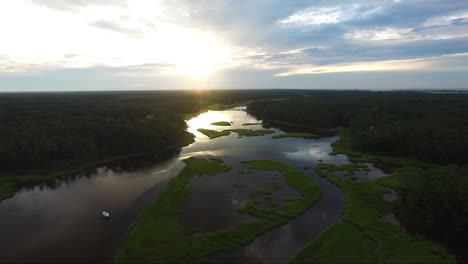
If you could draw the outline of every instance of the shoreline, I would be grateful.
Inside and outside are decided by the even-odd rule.
[[[131,160],[140,160],[141,158],[145,158],[151,159],[151,163],[163,161],[179,153],[183,147],[193,144],[195,136],[187,131],[186,130],[185,137],[179,146],[171,146],[161,151],[154,151],[134,153],[109,157],[94,161],[76,161],[62,168],[54,169],[46,172],[46,169],[40,169],[21,172],[15,172],[8,174],[4,174],[0,175],[0,202],[14,196],[18,190],[25,186],[45,183],[55,179],[58,179],[82,172],[94,169],[103,166]],[[2,188],[7,191],[1,192]]]

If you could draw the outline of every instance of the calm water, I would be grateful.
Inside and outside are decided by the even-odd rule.
[[[273,202],[277,203],[286,196],[293,197],[298,194],[286,185],[282,177],[274,172],[249,171],[241,166],[240,160],[269,159],[284,161],[309,176],[321,187],[323,195],[320,202],[286,225],[260,236],[252,243],[239,250],[214,256],[207,260],[218,261],[249,261],[272,262],[285,261],[304,246],[307,242],[332,224],[340,220],[345,198],[338,188],[315,175],[312,170],[305,170],[304,167],[312,167],[320,160],[331,163],[344,164],[349,162],[345,155],[330,156],[331,144],[337,137],[324,138],[315,140],[294,138],[272,139],[272,135],[239,138],[236,133],[215,139],[210,139],[198,132],[197,128],[225,129],[209,125],[216,121],[234,122],[230,128],[262,129],[260,125],[241,126],[245,123],[256,123],[260,121],[239,109],[224,111],[208,111],[188,121],[189,131],[196,135],[196,142],[182,149],[179,155],[162,162],[127,172],[117,166],[98,168],[92,172],[81,174],[32,187],[22,189],[11,198],[0,202],[0,246],[0,261],[40,261],[44,262],[69,260],[80,261],[110,261],[117,248],[143,209],[156,199],[169,179],[175,176],[183,167],[182,159],[192,156],[203,157],[219,157],[233,167],[232,171],[220,175],[196,177],[190,183],[192,195],[180,214],[179,220],[197,232],[218,230],[239,222],[252,219],[237,212],[244,202],[252,198],[250,189],[272,187],[273,182],[277,188],[273,192]],[[111,214],[110,219],[105,220],[100,217],[101,210],[108,210]],[[376,177],[382,173],[374,169],[365,176]]]

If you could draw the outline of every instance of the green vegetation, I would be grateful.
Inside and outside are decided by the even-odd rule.
[[[211,123],[211,125],[218,126],[231,126],[231,123],[226,121],[218,121],[220,122],[215,122]]]
[[[125,244],[124,248],[117,257],[117,262],[150,262],[166,260],[171,260],[173,261],[182,260],[186,254],[197,253],[190,251],[198,249],[197,248],[201,250],[203,246],[211,246],[209,241],[204,241],[201,238],[197,243],[191,244],[197,240],[188,229],[178,223],[177,216],[177,211],[184,204],[186,197],[190,195],[190,191],[187,187],[191,177],[198,175],[212,175],[221,173],[230,170],[231,168],[218,160],[197,159],[193,157],[185,160],[186,166],[169,184],[158,200],[151,207],[147,209],[137,225],[131,232],[128,239]]]
[[[10,197],[14,195],[15,191],[14,184],[11,182],[6,181],[4,182],[0,182],[0,200],[2,200]]]
[[[210,138],[210,139],[214,139],[215,138],[229,135],[232,132],[238,133],[239,137],[244,137],[244,136],[248,137],[255,136],[262,136],[268,134],[274,133],[274,130],[260,130],[240,129],[230,129],[219,131],[207,129],[196,129],[200,132],[204,134]]]
[[[182,226],[178,221],[178,211],[190,194],[190,190],[187,188],[191,177],[198,175],[212,175],[226,171],[230,168],[218,160],[210,160],[192,158],[185,160],[187,166],[169,184],[158,200],[146,211],[130,234],[124,246],[116,258],[116,262],[200,262],[202,257],[211,255],[218,252],[236,249],[255,239],[259,235],[273,228],[287,223],[288,219],[293,218],[318,201],[320,194],[320,189],[307,177],[283,163],[275,161],[248,161],[243,163],[250,169],[281,171],[289,185],[301,194],[300,198],[287,200],[281,210],[274,207],[266,209],[257,208],[258,202],[253,201],[247,202],[241,212],[247,213],[257,218],[257,220],[238,224],[221,231],[206,233],[194,233],[186,227]]]
[[[301,262],[312,259],[321,262],[340,262],[346,260],[345,262],[369,262],[438,263],[455,262],[454,258],[448,254],[443,246],[416,236],[411,236],[401,232],[399,228],[391,224],[382,221],[380,217],[391,211],[391,204],[383,200],[382,195],[389,191],[380,183],[393,185],[396,180],[388,180],[394,175],[371,181],[361,182],[353,182],[348,179],[342,180],[332,173],[333,171],[348,170],[337,165],[320,163],[315,167],[315,171],[320,175],[336,185],[346,194],[346,205],[343,218],[344,224],[337,224],[312,241],[294,258],[291,262]],[[349,240],[343,241],[337,238],[338,233],[343,231]],[[346,259],[340,257],[345,255]]]
[[[32,93],[0,93],[0,167],[0,199],[11,196],[20,184],[42,181],[72,173],[117,159],[149,154],[156,156],[166,156],[170,153],[175,153],[180,147],[193,142],[193,137],[186,130],[184,119],[197,114],[208,109],[221,108],[220,105],[231,105],[236,103],[258,99],[279,98],[299,93],[298,91],[280,90],[271,92],[263,90],[235,91],[224,90],[205,93],[194,91],[158,91],[112,92]]]
[[[213,139],[219,137],[226,136],[230,134],[230,131],[226,130],[221,131],[217,131],[208,129],[196,129],[200,132],[207,136],[211,139]]]
[[[352,149],[383,155],[398,157],[410,157],[414,159],[443,164],[468,164],[465,156],[468,145],[468,94],[463,93],[445,94],[440,93],[436,94],[419,92],[383,92],[319,91],[300,97],[293,97],[286,100],[271,100],[255,101],[247,105],[248,112],[267,122],[272,121],[286,123],[310,128],[318,133],[324,129],[343,127],[348,128]]]
[[[291,261],[293,263],[374,263],[378,260],[373,255],[376,249],[375,243],[370,239],[362,235],[358,229],[354,225],[346,223],[339,223],[332,226],[319,236],[307,245],[306,249],[297,254]]]
[[[467,254],[464,248],[468,240],[468,208],[467,204],[468,196],[468,169],[464,166],[439,166],[433,163],[407,158],[392,157],[358,152],[352,149],[350,135],[344,129],[340,134],[340,139],[332,144],[335,152],[350,155],[354,161],[380,162],[400,167],[392,172],[392,177],[384,177],[379,179],[379,184],[398,190],[399,198],[395,205],[398,219],[408,232],[424,235],[426,237],[448,245],[449,249],[463,259],[467,259]]]
[[[242,129],[231,129],[226,131],[228,131],[238,133],[239,136],[248,136],[246,137],[255,136],[262,136],[268,134],[274,133],[276,131],[272,130],[260,129],[260,130]]]
[[[11,197],[20,186],[27,184],[31,184],[43,182],[59,177],[78,173],[87,169],[118,160],[154,156],[154,152],[149,152],[147,153],[139,153],[119,156],[111,157],[110,158],[85,162],[81,161],[76,161],[68,163],[67,165],[60,169],[56,167],[52,170],[40,169],[24,171],[25,172],[13,172],[0,174],[0,196],[0,200]],[[186,145],[191,144],[194,140],[194,135],[187,132],[183,139],[183,144]],[[158,157],[163,157],[168,154],[163,153]]]
[[[468,239],[468,168],[455,166],[442,166],[444,167],[425,169],[410,167],[406,167],[397,171],[400,183],[399,190],[399,198],[396,204],[396,210],[398,218],[408,231],[421,234],[431,239],[445,243],[455,252],[460,256],[464,256],[465,261],[467,258],[466,247]],[[395,185],[398,183],[386,180],[384,184],[391,185]]]
[[[242,163],[249,169],[262,170],[269,170],[282,172],[288,186],[289,186],[301,194],[301,198],[293,199],[285,201],[281,211],[276,212],[274,214],[289,218],[292,218],[296,216],[319,200],[321,194],[320,190],[310,178],[301,173],[296,171],[291,167],[281,162],[268,160],[260,160],[256,161],[246,161]]]
[[[197,105],[187,105],[182,103],[193,95],[183,92],[146,94],[146,93],[80,93],[12,94],[0,96],[0,174],[0,200],[9,197],[23,184],[40,182],[79,171],[118,159],[147,155],[163,157],[194,141],[193,135],[185,131],[187,126],[182,118],[183,114],[197,111]]]
[[[344,175],[344,179],[353,181],[357,179],[355,176],[355,172],[359,170],[364,170],[368,168],[368,166],[364,164],[358,163],[354,163],[346,164],[339,166],[335,166],[334,164],[320,163],[320,168],[328,172],[340,172],[342,171],[347,173]]]
[[[391,176],[368,182],[359,183],[353,182],[353,174],[361,165],[321,167],[319,172],[336,184],[346,193],[347,206],[342,226],[332,227],[310,246],[301,257],[313,256],[314,261],[342,261],[340,257],[333,257],[326,252],[342,252],[342,256],[354,260],[350,255],[368,247],[368,239],[373,242],[374,254],[357,256],[362,261],[416,261],[436,260],[439,253],[442,261],[450,260],[439,246],[416,237],[405,235],[389,224],[380,221],[381,215],[390,211],[391,205],[380,198],[386,190],[383,186],[397,189],[400,199],[394,203],[398,218],[407,230],[454,246],[467,244],[467,167],[439,166],[450,164],[467,165],[466,154],[468,147],[468,94],[444,94],[385,92],[267,91],[253,90],[248,91],[172,92],[60,93],[0,94],[0,154],[0,200],[9,197],[23,184],[38,182],[73,173],[116,159],[148,154],[163,156],[193,142],[193,136],[185,131],[186,125],[183,118],[209,108],[222,109],[237,102],[255,101],[248,104],[248,111],[264,120],[291,127],[296,131],[311,131],[320,136],[341,127],[340,139],[333,144],[333,154],[346,154],[357,162],[378,162],[395,170]],[[306,195],[319,192],[311,186],[301,192],[303,198],[285,199],[285,207],[258,209],[254,200],[246,205],[242,211],[258,217],[258,221],[238,225],[221,232],[195,235],[178,225],[175,212],[183,199],[166,198],[156,211],[162,214],[163,236],[159,251],[153,253],[152,233],[142,235],[141,242],[137,237],[129,256],[120,260],[137,260],[144,255],[141,260],[184,261],[213,253],[238,247],[252,240],[264,231],[284,223],[285,219],[301,212],[307,204],[312,204],[315,198]],[[265,135],[267,130],[235,130],[222,131],[206,130],[212,136],[223,136],[235,131],[240,137]],[[296,189],[295,181],[308,181],[299,175],[270,164],[276,170],[290,175],[288,185]],[[171,191],[165,196],[188,194],[186,187],[171,183]],[[348,245],[346,241],[337,241],[335,233],[345,233],[356,244]],[[340,170],[347,172],[342,181],[332,173]],[[177,242],[171,242],[170,236],[183,234]],[[289,98],[285,100],[263,100],[275,98]]]
[[[182,114],[196,111],[198,106],[183,104],[192,95],[182,92],[167,93],[162,92],[154,94],[136,93],[132,94],[118,93],[31,94],[15,95],[0,95],[0,139],[0,173],[27,172],[31,170],[39,170],[50,171],[64,168],[73,163],[85,163],[97,160],[108,159],[112,157],[151,152],[163,152],[183,145],[186,138],[186,124],[182,118]]]
[[[296,133],[285,133],[277,135],[272,136],[273,139],[286,138],[291,137],[295,138],[299,138],[310,139],[316,138],[318,137],[314,134],[310,133],[298,132],[294,132]]]
[[[410,158],[389,156],[378,154],[366,152],[358,151],[353,148],[351,136],[348,129],[342,129],[339,134],[340,138],[332,144],[333,150],[331,155],[344,154],[349,156],[353,161],[360,162],[366,162],[371,163],[378,162],[382,162],[386,164],[397,166],[409,165],[410,166],[421,166],[428,167],[435,166],[435,164],[431,162],[423,161]]]

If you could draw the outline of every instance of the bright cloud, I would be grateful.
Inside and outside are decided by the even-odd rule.
[[[468,23],[465,25],[432,27],[424,28],[382,28],[368,29],[356,30],[348,32],[343,36],[346,39],[364,41],[383,41],[404,42],[430,40],[451,39],[468,37]]]
[[[464,12],[451,14],[452,15],[443,16],[433,17],[424,22],[424,26],[428,27],[437,26],[446,26],[457,22],[468,23],[468,10]]]
[[[203,31],[180,26],[166,22],[159,18],[167,15],[163,5],[158,5],[158,1],[140,0],[128,0],[128,8],[104,6],[90,6],[73,13],[53,9],[27,1],[18,0],[5,3],[0,10],[0,31],[2,35],[2,45],[0,45],[0,54],[6,56],[14,68],[18,70],[26,70],[33,65],[46,65],[57,68],[65,67],[72,68],[89,67],[102,65],[114,67],[147,64],[171,64],[178,66],[170,72],[186,73],[197,77],[206,75],[230,60],[229,46],[212,34]],[[96,23],[109,20],[108,27],[96,27]]]
[[[346,33],[344,37],[348,39],[364,40],[368,40],[375,41],[382,40],[407,39],[407,40],[420,38],[417,33],[415,35],[413,29],[409,28],[378,28],[376,29],[371,29],[357,30]]]
[[[279,24],[284,25],[306,26],[311,25],[334,24],[358,18],[363,18],[369,16],[378,12],[381,8],[377,6],[366,4],[367,5],[355,4],[349,5],[344,5],[329,7],[310,7],[295,13],[282,20],[278,21]]]
[[[428,69],[435,66],[448,70],[456,68],[459,70],[468,70],[468,64],[457,64],[457,60],[463,60],[468,59],[468,53],[463,53],[461,54],[445,55],[434,57],[415,59],[392,60],[378,61],[361,61],[349,63],[341,63],[324,66],[316,65],[304,65],[297,67],[292,67],[292,69],[277,74],[277,76],[286,76],[310,74],[337,73],[354,72],[366,72],[389,71],[410,71]]]

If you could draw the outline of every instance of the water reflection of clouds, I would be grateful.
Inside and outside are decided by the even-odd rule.
[[[244,203],[244,201],[243,200],[239,200],[234,196],[231,197],[231,202],[234,208],[238,209],[242,208],[242,207]]]
[[[153,175],[158,174],[165,173],[170,169],[163,169],[165,170],[161,170],[153,172],[152,173]]]
[[[199,157],[216,157],[223,156],[225,152],[224,150],[208,150],[204,151],[197,151],[180,154],[178,158],[179,160],[183,160],[194,156]]]
[[[337,139],[335,136],[330,138],[324,138],[316,140],[312,140],[310,139],[306,140],[302,139],[290,139],[293,140],[301,140],[305,142],[302,144],[298,144],[298,142],[290,142],[288,143],[291,147],[284,149],[283,154],[286,158],[290,160],[303,161],[316,161],[321,160],[325,162],[330,162],[338,164],[342,164],[349,163],[348,158],[344,155],[329,155],[333,148],[329,145]]]
[[[329,152],[322,150],[325,148],[322,146],[309,146],[305,148],[300,147],[294,152],[285,152],[284,154],[290,159],[300,160],[304,160],[313,159],[313,160],[324,159],[329,156]]]

